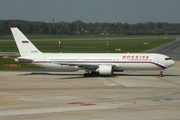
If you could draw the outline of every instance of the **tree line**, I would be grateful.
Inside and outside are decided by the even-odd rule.
[[[15,26],[19,28],[24,34],[37,35],[155,35],[174,34],[180,34],[180,23],[176,23],[158,22],[149,22],[133,24],[123,23],[118,22],[116,23],[106,23],[108,22],[101,23],[95,22],[97,23],[86,23],[82,21],[78,20],[77,20],[73,22],[57,22],[53,23],[41,22],[32,21],[18,20],[0,20],[0,36],[12,34],[11,33],[10,28],[11,26]]]

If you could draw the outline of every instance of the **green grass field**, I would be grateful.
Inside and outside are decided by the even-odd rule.
[[[107,39],[102,40],[104,39],[99,40],[100,37],[94,37],[93,40],[88,40],[87,36],[85,37],[80,37],[80,36],[72,38],[67,38],[63,40],[61,40],[61,47],[58,47],[58,38],[57,36],[53,37],[47,37],[50,39],[44,39],[44,37],[36,37],[30,36],[32,37],[28,37],[39,50],[43,52],[53,52],[60,53],[58,52],[70,53],[68,52],[75,53],[124,53],[129,52],[131,53],[142,52],[153,48],[167,43],[172,41],[176,39],[174,38],[147,38],[135,39],[131,37],[127,39],[122,39],[113,37],[117,39],[109,39],[108,42],[108,46],[107,43]],[[9,59],[1,57],[0,60],[0,70],[29,70],[40,69],[40,68],[32,66],[30,66],[26,64],[21,64],[16,62],[12,59]],[[0,52],[18,52],[18,50],[14,41],[8,41],[10,42],[3,41],[5,42],[0,42]],[[5,67],[5,64],[16,64],[19,66],[17,67]],[[0,41],[3,40],[13,40],[12,36],[8,36],[7,39],[2,39],[1,37]],[[81,39],[87,39],[87,40],[65,40],[68,39],[78,39],[76,38]]]

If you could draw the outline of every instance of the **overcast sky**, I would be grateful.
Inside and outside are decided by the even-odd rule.
[[[63,21],[67,22],[71,22],[76,20],[80,20],[87,23],[90,22],[115,22],[128,23],[133,24],[131,23],[146,22],[163,22],[176,23],[180,23],[180,0],[0,0],[0,20],[18,19],[32,21],[37,21],[52,22],[53,17],[55,22]]]

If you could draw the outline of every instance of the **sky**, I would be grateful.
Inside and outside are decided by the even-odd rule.
[[[116,22],[133,24],[141,22],[143,23],[148,22],[163,22],[176,23],[180,23],[180,0],[0,0],[0,20],[13,20],[15,19],[31,21],[35,21],[52,22],[54,18],[54,22],[64,21],[67,22],[72,22],[76,20],[80,20],[87,23],[92,22],[90,23],[101,22],[99,23],[106,22],[112,23]]]

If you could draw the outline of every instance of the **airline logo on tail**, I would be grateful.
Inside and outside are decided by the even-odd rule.
[[[27,40],[22,40],[23,45],[24,44],[28,44],[30,42]]]

